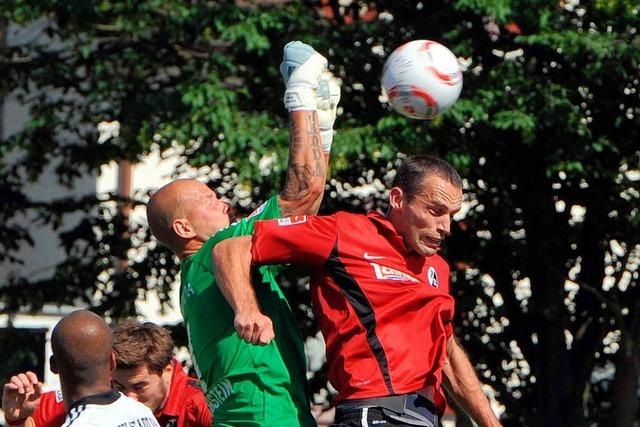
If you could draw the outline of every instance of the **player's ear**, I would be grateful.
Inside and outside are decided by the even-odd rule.
[[[58,367],[55,359],[53,355],[51,355],[49,361],[50,365],[50,369],[52,373],[57,374],[59,373]]]
[[[173,230],[176,235],[181,238],[185,239],[189,239],[195,237],[195,231],[192,225],[188,219],[184,218],[173,219],[172,226]]]
[[[390,190],[389,197],[389,201],[391,210],[397,210],[401,209],[404,205],[404,194],[403,190],[399,187],[394,187]]]
[[[163,372],[165,372],[169,374],[173,374],[174,367],[172,362],[170,362],[163,368]]]
[[[116,368],[116,357],[114,352],[112,351],[110,356],[110,360],[109,364],[110,372],[113,373]]]

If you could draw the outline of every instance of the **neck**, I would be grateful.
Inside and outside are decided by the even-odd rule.
[[[197,252],[203,245],[203,242],[198,240],[192,239],[184,245],[182,249],[176,253],[181,261]]]
[[[110,382],[99,381],[89,385],[68,385],[61,381],[61,388],[64,396],[65,410],[68,412],[71,407],[79,400],[88,396],[111,391],[112,389]]]

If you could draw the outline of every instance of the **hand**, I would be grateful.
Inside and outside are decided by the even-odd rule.
[[[315,91],[318,87],[318,82],[322,74],[327,68],[327,60],[310,46],[299,41],[293,41],[286,45],[283,52],[283,60],[280,66],[280,71],[283,77],[286,87],[284,98],[284,104],[288,111],[308,110],[312,111],[316,110],[316,106]]]
[[[340,80],[335,77],[330,71],[325,71],[318,82],[317,97],[317,113],[319,124],[319,128],[323,146],[323,151],[330,152],[334,134],[333,127],[337,113],[337,107],[340,100],[341,93],[340,88]]]
[[[248,311],[240,312],[236,314],[234,321],[234,326],[239,336],[245,341],[252,344],[265,345],[269,344],[274,338],[275,336],[271,319],[261,313],[258,309]]]
[[[39,403],[42,390],[42,383],[39,382],[35,373],[29,371],[11,377],[10,381],[4,385],[2,399],[2,410],[4,411],[5,419],[9,421],[17,421],[32,416]]]

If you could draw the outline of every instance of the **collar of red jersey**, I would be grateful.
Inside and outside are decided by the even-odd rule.
[[[183,388],[182,383],[187,383],[188,377],[184,371],[181,363],[175,358],[171,362],[173,366],[173,372],[169,390],[169,396],[163,408],[154,414],[157,417],[162,415],[177,416],[181,413],[182,407],[185,403],[181,392]]]
[[[372,211],[367,214],[367,216],[370,220],[378,225],[382,232],[386,234],[388,239],[404,253],[404,256],[409,257],[415,256],[421,258],[421,256],[413,252],[408,250],[404,243],[403,237],[397,233],[395,227],[388,217],[376,211]]]

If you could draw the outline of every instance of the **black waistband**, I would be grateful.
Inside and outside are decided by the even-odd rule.
[[[348,411],[374,407],[385,409],[394,413],[400,417],[407,416],[421,420],[427,421],[433,425],[438,425],[439,414],[434,403],[428,399],[416,393],[369,398],[345,400],[338,405],[337,410]],[[428,424],[415,424],[418,425],[430,425]]]

